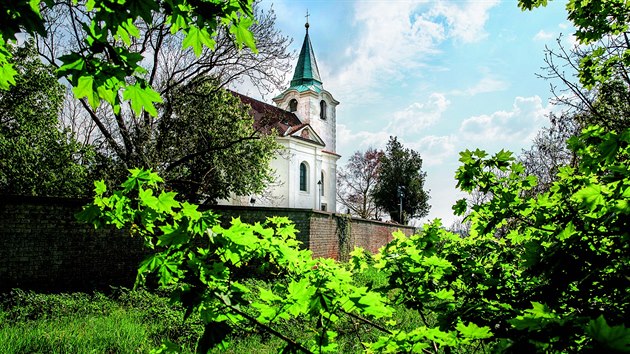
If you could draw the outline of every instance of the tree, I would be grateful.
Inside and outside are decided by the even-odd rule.
[[[170,16],[155,11],[149,22],[137,24],[136,36],[130,36],[126,48],[136,57],[146,57],[151,59],[138,62],[138,69],[143,72],[143,81],[157,91],[152,95],[158,104],[143,110],[136,106],[113,108],[93,104],[90,98],[75,94],[81,101],[84,119],[93,121],[97,127],[93,140],[101,148],[99,152],[114,159],[125,166],[124,170],[134,166],[154,168],[155,164],[150,158],[156,155],[150,151],[150,142],[156,138],[157,121],[167,119],[172,109],[169,99],[173,92],[184,87],[192,80],[209,80],[219,87],[225,87],[235,81],[250,80],[261,92],[268,92],[282,84],[290,66],[288,47],[291,41],[275,29],[275,15],[273,11],[258,10],[250,16],[258,21],[250,26],[252,39],[257,40],[257,49],[240,48],[238,36],[233,33],[235,26],[216,25],[209,41],[213,45],[205,48],[199,43],[191,43],[190,37],[172,33],[180,25],[173,22]],[[87,51],[85,41],[91,34],[86,31],[90,18],[82,15],[84,7],[56,7],[43,12],[48,24],[48,37],[38,37],[39,52],[52,64],[56,66],[56,58],[63,54],[77,57],[76,48]],[[65,75],[73,73],[61,65],[57,71]],[[116,45],[121,42],[111,37],[107,45]],[[105,58],[108,64],[112,64],[110,58]],[[151,114],[158,119],[150,119]],[[137,95],[144,98],[149,96]]]
[[[39,59],[33,41],[28,41],[24,47],[10,47],[11,54],[15,61],[15,84],[6,91],[0,91],[0,194],[11,194],[59,196],[69,196],[86,195],[89,188],[87,163],[89,163],[90,153],[74,140],[74,136],[66,130],[61,131],[57,121],[63,99],[64,87],[58,83],[52,68],[43,64]]]
[[[569,0],[566,6],[568,18],[576,28],[575,36],[582,45],[592,45],[588,53],[581,59],[577,68],[580,83],[589,90],[598,84],[612,82],[620,72],[618,68],[627,66],[627,59],[630,54],[629,26],[630,22],[630,3],[626,1],[609,0],[605,1],[591,1]],[[530,10],[547,4],[547,0],[518,0],[519,7],[524,10]],[[624,79],[628,80],[628,74],[626,70]]]
[[[182,43],[185,48],[192,48],[198,56],[203,47],[214,48],[218,27],[227,26],[238,47],[245,45],[255,50],[255,41],[249,28],[253,23],[252,0],[221,1],[147,0],[140,1],[124,0],[113,2],[106,0],[96,0],[87,2],[39,0],[20,0],[0,3],[0,81],[0,88],[6,89],[15,82],[14,78],[17,73],[13,67],[12,56],[7,49],[8,43],[17,41],[16,34],[22,32],[32,35],[46,36],[51,27],[60,25],[42,17],[41,11],[70,11],[71,30],[81,38],[81,42],[68,54],[53,57],[63,64],[58,71],[59,75],[68,79],[74,88],[74,94],[96,109],[102,101],[109,103],[116,114],[120,111],[123,102],[128,100],[137,116],[144,112],[154,116],[158,115],[153,103],[162,101],[156,91],[151,88],[151,77],[147,78],[141,64],[145,56],[131,48],[133,38],[139,38],[139,27],[150,29],[166,27],[171,33],[181,35],[184,39]],[[154,27],[154,18],[163,16],[163,22]],[[150,46],[149,40],[139,43],[140,47]]]
[[[429,195],[423,188],[426,175],[422,170],[422,159],[419,153],[411,149],[404,148],[396,137],[390,137],[385,153],[382,157],[379,172],[380,179],[373,192],[374,201],[378,207],[388,211],[393,219],[402,224],[407,223],[410,218],[427,216],[430,207],[428,203]],[[402,199],[402,216],[399,210]]]
[[[163,172],[170,182],[176,182],[170,188],[185,188],[180,191],[188,197],[194,189],[201,194],[195,198],[215,200],[217,188],[224,188],[226,192],[239,191],[246,193],[260,191],[260,181],[268,179],[268,165],[252,167],[246,177],[241,173],[235,178],[232,168],[242,163],[243,149],[253,151],[261,145],[260,154],[268,154],[263,158],[255,158],[250,154],[251,162],[262,163],[268,160],[271,153],[268,142],[254,142],[263,135],[255,134],[244,140],[241,132],[252,132],[251,127],[243,131],[240,123],[250,121],[248,110],[228,107],[242,113],[243,117],[213,122],[203,119],[206,125],[197,129],[178,129],[184,136],[176,138],[168,134],[169,141],[201,141],[193,135],[187,140],[186,134],[198,134],[212,126],[231,133],[220,138],[221,144],[212,143],[213,156],[219,156],[218,150],[223,147],[222,163],[214,163],[212,173],[190,179],[192,171],[185,172],[180,160],[203,162],[197,154],[209,146],[184,149],[190,156],[155,150],[165,137],[164,127],[177,126],[173,119],[196,120],[182,117],[182,106],[174,107],[175,97],[181,98],[186,88],[199,85],[205,80],[217,90],[237,81],[249,80],[262,92],[268,92],[282,84],[290,66],[289,39],[275,28],[275,15],[273,11],[253,10],[250,0],[185,2],[178,7],[179,1],[143,1],[142,6],[135,6],[135,0],[126,9],[123,1],[116,5],[101,1],[74,4],[69,1],[47,4],[41,11],[45,33],[37,30],[37,44],[41,55],[75,86],[73,90],[79,104],[65,104],[64,123],[77,130],[79,138],[93,145],[97,154],[97,167],[108,180],[120,183],[130,167],[138,166]],[[229,104],[209,91],[205,91],[207,104]],[[123,10],[120,16],[129,19],[124,24],[118,16],[103,17],[103,13],[112,9]],[[180,115],[175,118],[172,113],[178,110]],[[199,188],[191,188],[196,182]],[[131,105],[123,104],[128,99]]]
[[[382,338],[380,345],[393,352],[415,345],[436,348],[435,353],[441,347],[457,345],[462,352],[522,352],[535,353],[598,352],[615,353],[628,352],[630,341],[628,314],[630,307],[630,278],[630,245],[627,241],[630,224],[630,129],[620,133],[608,132],[601,127],[591,127],[569,141],[570,148],[578,157],[576,167],[560,167],[558,178],[546,192],[535,194],[523,193],[536,187],[536,177],[524,174],[524,168],[510,152],[502,151],[492,156],[479,149],[460,153],[462,163],[456,174],[459,189],[472,193],[482,186],[489,196],[487,200],[468,209],[466,199],[460,200],[454,208],[458,215],[469,212],[470,238],[446,232],[437,220],[412,237],[397,237],[381,251],[376,267],[388,277],[389,285],[382,290],[395,296],[395,302],[420,313],[426,327],[408,332],[396,332],[396,337],[405,339]],[[432,326],[450,334],[467,324],[483,341],[475,348],[467,348],[448,335],[435,335]],[[495,236],[508,224],[511,231],[502,237]]]
[[[569,165],[575,166],[577,162],[577,156],[567,147],[567,143],[570,138],[578,135],[580,130],[575,119],[575,115],[565,112],[558,116],[552,114],[551,119],[551,126],[544,128],[538,132],[532,143],[530,148],[521,152],[519,159],[523,164],[525,171],[528,175],[536,176],[538,183],[529,193],[537,194],[548,191],[553,182],[557,180],[557,175],[561,167]]]
[[[383,151],[372,148],[368,148],[365,152],[356,151],[350,158],[345,168],[339,168],[337,175],[337,197],[342,207],[346,208],[353,214],[365,219],[378,219],[381,211],[376,205],[372,194],[379,179],[379,171],[381,159],[384,154]]]
[[[595,52],[604,50],[602,55],[611,59],[622,56],[625,48],[630,48],[630,44],[622,39],[629,34],[625,32],[623,36],[607,35],[605,39],[595,44],[577,46],[567,50],[563,45],[560,37],[557,42],[558,49],[545,48],[545,73],[537,75],[552,82],[551,91],[555,98],[555,105],[564,110],[558,114],[552,113],[550,117],[550,127],[542,129],[535,138],[531,149],[523,151],[520,158],[528,173],[536,176],[540,182],[532,193],[544,192],[556,178],[559,167],[568,164],[575,166],[577,157],[567,146],[568,139],[577,135],[589,125],[596,124],[607,130],[620,132],[630,127],[630,66],[621,60],[610,68],[610,76],[608,81],[595,81],[588,89],[578,80],[580,63]],[[553,84],[559,80],[560,85]]]
[[[167,104],[172,107],[169,116],[163,115],[157,130],[156,147],[151,149],[157,154],[155,161],[160,161],[166,182],[190,200],[203,200],[207,203],[214,203],[219,199],[228,198],[231,194],[242,195],[261,192],[273,180],[269,165],[274,153],[280,146],[276,143],[273,133],[260,132],[255,127],[253,118],[249,113],[249,107],[241,103],[240,99],[225,90],[217,88],[213,81],[205,79],[196,79],[172,93],[168,98]]]

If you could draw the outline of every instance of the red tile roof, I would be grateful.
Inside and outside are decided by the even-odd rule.
[[[244,103],[249,105],[252,109],[252,113],[254,120],[254,127],[258,130],[264,133],[269,133],[273,130],[276,130],[280,136],[284,136],[288,130],[295,131],[295,129],[288,129],[290,128],[304,125],[295,114],[275,106],[257,100],[233,91],[229,91],[234,95],[240,99]]]

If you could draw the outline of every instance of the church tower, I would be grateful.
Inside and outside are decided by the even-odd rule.
[[[336,153],[336,107],[339,103],[323,86],[308,31],[309,27],[308,20],[305,25],[306,33],[298,59],[294,74],[289,87],[283,92],[273,99],[277,106],[288,111],[295,113],[302,122],[310,125],[313,129],[322,139],[325,145],[324,150],[331,153]]]

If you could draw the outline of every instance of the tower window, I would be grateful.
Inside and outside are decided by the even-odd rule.
[[[323,100],[321,100],[320,103],[320,117],[323,121],[324,120],[327,118],[327,105],[325,101]]]
[[[300,175],[300,191],[307,191],[307,168],[306,163],[302,162],[300,165],[299,169]]]
[[[297,107],[298,103],[296,99],[291,99],[289,103],[289,110],[290,112],[294,112],[297,111]]]

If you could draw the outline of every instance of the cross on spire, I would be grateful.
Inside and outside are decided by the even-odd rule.
[[[306,15],[306,23],[305,25],[306,31],[308,34],[309,22],[309,17],[310,15],[307,8]]]

